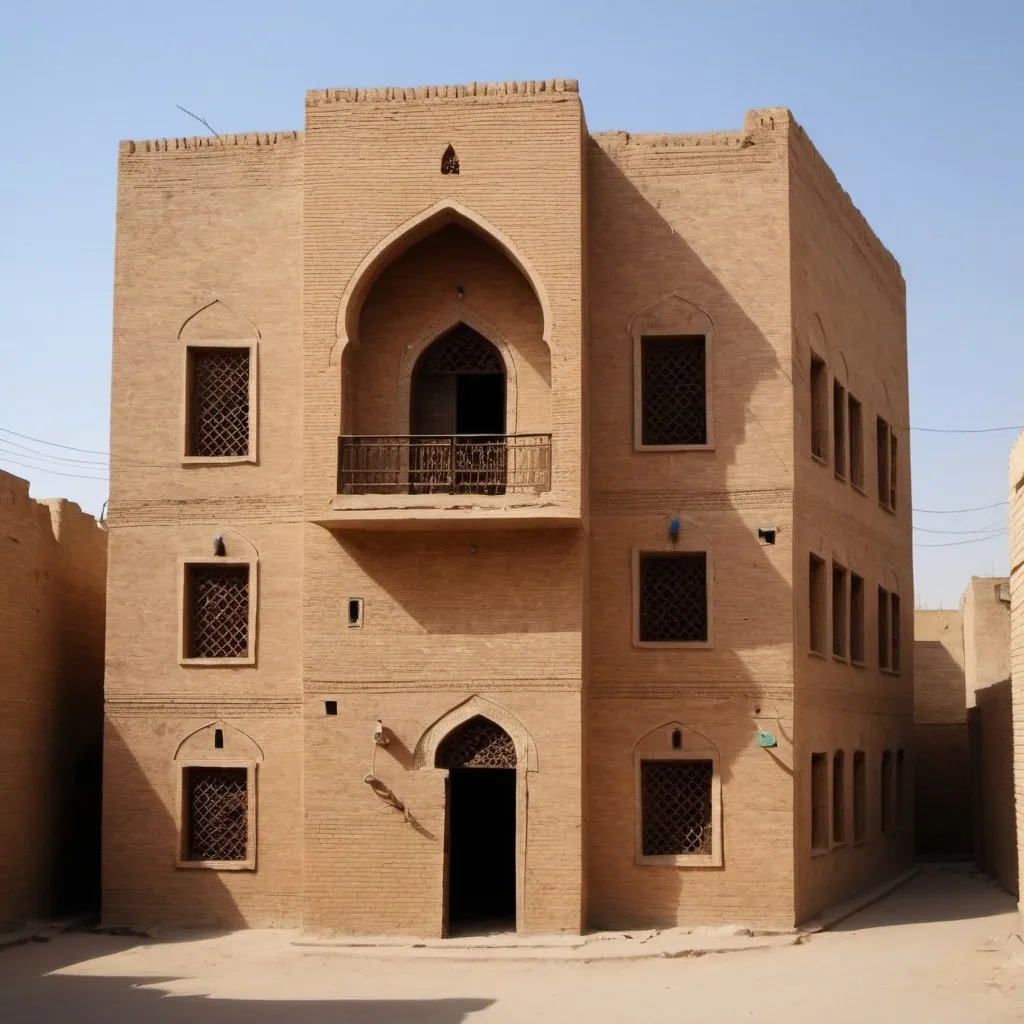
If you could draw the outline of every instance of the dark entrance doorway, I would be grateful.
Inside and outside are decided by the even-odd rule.
[[[515,930],[516,922],[516,758],[512,739],[498,725],[478,715],[449,734],[438,748],[436,765],[448,768],[446,846],[446,914],[448,935]]]
[[[472,328],[460,323],[433,342],[420,357],[413,372],[410,418],[414,444],[410,462],[410,482],[414,490],[428,492],[503,493],[505,478],[506,446],[506,379],[504,362],[495,346]]]

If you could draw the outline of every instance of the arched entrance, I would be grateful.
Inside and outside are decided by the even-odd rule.
[[[411,433],[417,438],[410,459],[410,485],[417,492],[504,493],[506,460],[506,375],[503,357],[492,343],[468,325],[461,322],[433,342],[421,355],[413,372],[410,405]]]
[[[438,745],[435,766],[449,770],[446,791],[445,915],[448,933],[515,930],[516,922],[516,754],[513,740],[500,726],[479,714],[458,726]]]

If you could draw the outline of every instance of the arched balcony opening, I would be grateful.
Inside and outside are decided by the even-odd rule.
[[[338,494],[476,494],[539,493],[551,489],[551,366],[544,310],[530,281],[502,247],[480,230],[447,220],[410,245],[397,238],[392,262],[375,266],[343,354],[342,420],[347,432],[339,438]]]

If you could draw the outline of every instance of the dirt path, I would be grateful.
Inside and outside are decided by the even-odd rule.
[[[1024,943],[1008,938],[1017,927],[1014,900],[982,879],[961,872],[930,869],[885,900],[800,946],[684,959],[589,963],[373,960],[289,945],[290,934],[264,931],[141,943],[113,937],[69,934],[47,944],[31,944],[0,953],[0,1023],[129,1024],[271,1024],[396,1024],[408,1021],[454,1024],[557,1022],[675,1024],[784,1020],[788,1024],[894,1023],[987,1024],[1024,1020]]]

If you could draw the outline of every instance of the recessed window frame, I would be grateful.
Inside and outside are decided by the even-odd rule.
[[[846,567],[833,559],[831,565],[831,595],[832,655],[835,660],[845,662],[849,661],[851,646],[850,627],[850,574]]]
[[[180,424],[181,464],[185,466],[202,465],[228,465],[258,462],[257,446],[258,432],[258,342],[251,340],[206,340],[191,342],[184,347],[183,376]],[[248,451],[246,455],[217,456],[189,455],[190,445],[192,389],[192,353],[203,349],[245,349],[249,351]]]
[[[809,806],[810,810],[809,825],[810,851],[812,856],[828,853],[831,849],[831,796],[830,759],[827,752],[812,752],[810,759],[810,799]]]
[[[722,807],[721,765],[718,748],[702,736],[674,722],[654,730],[642,739],[634,749],[634,863],[640,866],[655,866],[685,868],[721,868],[724,864],[722,822],[723,818]],[[711,789],[711,821],[712,829],[711,852],[707,854],[671,854],[648,856],[643,853],[642,763],[646,761],[710,761],[712,766]],[[677,730],[682,733],[681,748],[672,746],[672,733]]]
[[[198,759],[193,758],[175,763],[177,792],[176,801],[176,841],[175,868],[225,871],[255,871],[257,859],[257,761],[249,759],[228,758]],[[187,774],[192,769],[206,770],[213,769],[246,769],[246,858],[242,860],[196,860],[188,857],[189,836],[188,806],[189,794],[186,782]]]
[[[855,749],[852,764],[851,779],[853,795],[852,803],[853,821],[853,842],[855,846],[859,845],[867,841],[868,837],[867,826],[868,817],[867,808],[867,761],[865,751]]]
[[[866,667],[866,654],[865,603],[866,585],[864,577],[857,573],[850,571],[849,607],[849,643],[850,663],[856,667]]]
[[[844,482],[848,479],[848,442],[846,422],[847,404],[847,391],[845,387],[837,378],[833,378],[832,391],[833,459],[834,473],[836,478]]]
[[[714,647],[714,568],[711,550],[704,546],[688,544],[684,548],[669,546],[653,546],[635,547],[631,549],[632,573],[632,642],[634,647],[653,649],[709,649]],[[646,556],[698,555],[703,554],[705,558],[706,641],[653,641],[641,640],[641,557]]]
[[[810,425],[809,450],[812,458],[823,465],[827,465],[829,458],[830,415],[829,402],[829,376],[826,360],[811,350],[809,375]]]
[[[186,556],[178,560],[178,634],[177,639],[178,661],[180,665],[191,667],[231,667],[255,665],[257,644],[258,560],[250,557],[200,557]],[[246,566],[249,572],[248,591],[247,654],[243,657],[205,658],[188,657],[189,627],[189,569],[193,566],[220,568],[231,566]]]
[[[712,368],[713,342],[712,333],[706,330],[670,331],[634,332],[633,356],[634,362],[634,450],[651,452],[714,451],[715,447],[714,422],[712,397],[713,393]],[[704,384],[705,444],[646,444],[643,439],[644,395],[643,380],[643,346],[645,341],[667,341],[673,339],[693,339],[704,337]]]
[[[839,749],[832,752],[830,785],[831,801],[831,848],[835,848],[845,846],[847,838],[847,797],[846,760],[844,750]]]
[[[829,586],[826,560],[811,550],[808,557],[807,596],[808,600],[807,639],[809,654],[819,657],[826,657],[828,648]],[[815,597],[820,601],[820,607],[816,610]],[[815,569],[817,568],[819,579],[815,580]]]
[[[894,515],[897,507],[898,450],[896,435],[890,423],[879,414],[876,418],[876,457],[877,495],[879,506]]]
[[[865,494],[864,483],[864,449],[863,426],[863,405],[853,394],[847,391],[847,430],[848,436],[847,451],[849,467],[849,479],[852,487],[861,493]]]

